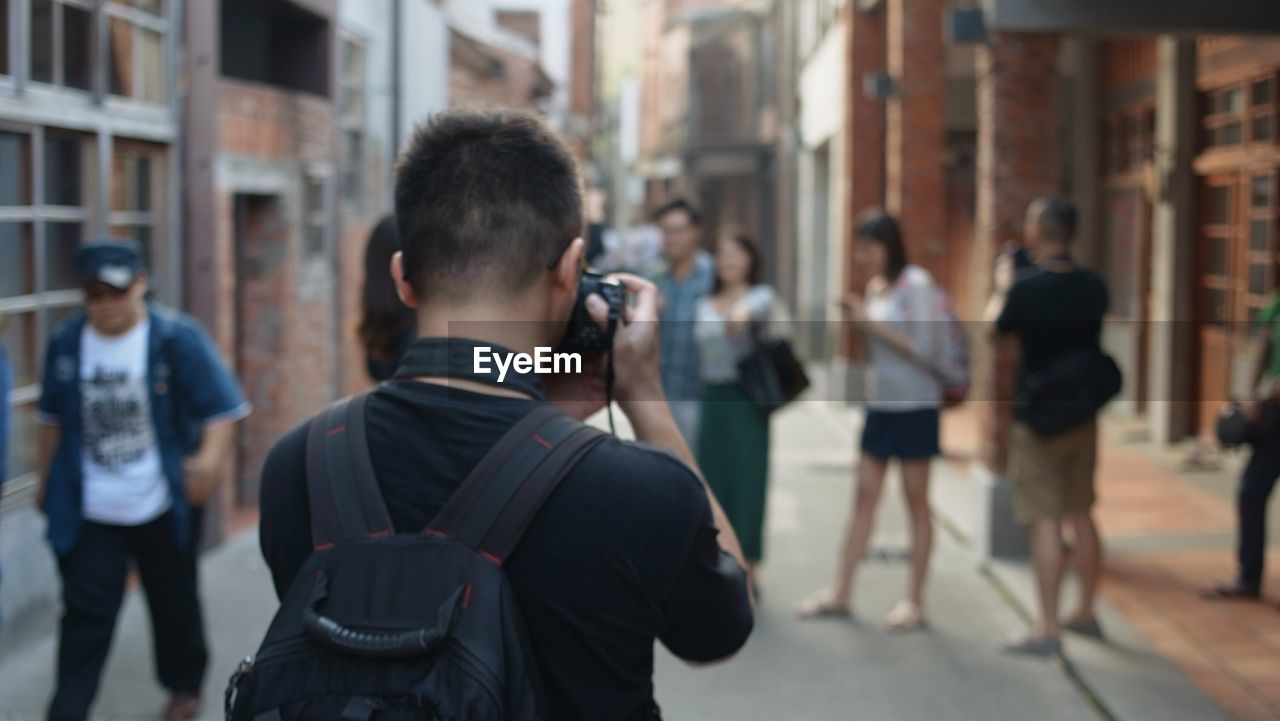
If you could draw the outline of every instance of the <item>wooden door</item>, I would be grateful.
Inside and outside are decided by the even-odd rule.
[[[1200,435],[1213,436],[1213,421],[1225,400],[1250,396],[1254,362],[1263,340],[1257,320],[1278,285],[1276,257],[1280,232],[1280,176],[1274,166],[1259,166],[1243,172],[1207,177],[1203,188],[1200,248],[1200,294],[1197,317],[1200,345],[1199,363]]]
[[[1202,187],[1200,236],[1198,246],[1198,272],[1196,314],[1199,345],[1198,365],[1200,412],[1199,430],[1202,436],[1212,437],[1215,420],[1223,403],[1229,396],[1231,378],[1234,302],[1239,293],[1239,277],[1233,273],[1239,244],[1241,215],[1240,177],[1237,173],[1206,177]]]

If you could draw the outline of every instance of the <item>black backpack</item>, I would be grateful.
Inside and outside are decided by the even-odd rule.
[[[479,463],[426,530],[416,535],[395,535],[375,479],[365,431],[365,395],[335,405],[312,421],[308,429],[306,466],[315,550],[291,584],[255,658],[246,658],[231,679],[226,695],[227,721],[520,721],[546,718],[536,673],[512,589],[501,567],[540,508],[571,467],[606,435],[546,406],[535,410],[506,433]]]

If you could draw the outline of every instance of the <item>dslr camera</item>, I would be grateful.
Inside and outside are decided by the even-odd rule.
[[[589,270],[583,272],[566,332],[559,349],[564,352],[599,353],[610,349],[618,322],[621,317],[625,303],[625,290],[620,282],[606,278],[603,274]],[[606,327],[602,329],[592,318],[586,307],[586,299],[593,294],[599,294],[608,306],[608,318]]]

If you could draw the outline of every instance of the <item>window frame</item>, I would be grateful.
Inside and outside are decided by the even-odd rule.
[[[33,412],[40,390],[40,365],[43,353],[56,323],[82,306],[82,293],[78,288],[54,289],[47,288],[47,279],[52,265],[49,226],[53,222],[79,222],[82,228],[81,241],[90,233],[94,223],[98,170],[98,136],[0,121],[0,132],[18,135],[24,139],[23,154],[27,168],[25,205],[0,206],[0,222],[27,225],[30,235],[30,257],[25,272],[30,274],[30,292],[20,295],[0,296],[0,316],[4,317],[6,326],[16,318],[25,318],[34,325],[27,339],[31,348],[8,348],[11,358],[17,353],[23,353],[22,363],[30,366],[31,380],[16,378],[8,400],[15,423],[22,414]],[[52,136],[75,137],[80,143],[83,181],[80,193],[82,201],[79,206],[53,205],[46,203],[45,188],[46,142]],[[6,484],[6,498],[34,484],[34,468],[19,468],[10,463],[10,479]],[[10,444],[11,459],[15,451],[16,444]]]
[[[1280,145],[1280,72],[1273,68],[1263,72],[1255,72],[1245,77],[1238,78],[1229,84],[1205,90],[1202,94],[1202,106],[1200,116],[1201,148],[1202,152],[1231,151],[1266,148]],[[1228,143],[1218,142],[1215,134],[1223,128],[1236,124],[1240,129],[1240,137],[1236,142]],[[1237,90],[1241,97],[1240,110],[1218,109],[1219,98]],[[1254,140],[1254,125],[1256,120],[1269,118],[1269,137]],[[1259,83],[1266,83],[1271,97],[1261,104],[1255,103],[1255,93]]]
[[[351,182],[353,177],[360,181],[365,179],[367,152],[368,72],[369,46],[364,38],[351,34],[344,34],[340,37],[341,56],[339,65],[337,113],[339,134],[341,138],[339,160],[341,166],[337,191],[344,206],[357,211],[362,210],[367,203],[368,195],[365,182]],[[357,50],[361,55],[358,77],[349,72],[348,63],[352,50]],[[359,97],[358,110],[354,110],[347,105],[348,91]],[[355,136],[357,151],[351,154],[348,141],[351,136]]]
[[[133,6],[125,0],[102,0],[101,10],[104,28],[102,35],[105,39],[98,59],[103,71],[101,92],[103,96],[113,100],[155,106],[163,106],[169,102],[169,91],[168,74],[163,71],[159,83],[160,97],[156,99],[146,98],[145,63],[137,61],[141,46],[140,38],[144,32],[153,32],[159,35],[162,60],[169,43],[170,21],[170,0],[160,0],[161,15],[157,16]],[[131,87],[136,93],[132,95],[122,95],[112,92],[109,74],[112,66],[111,57],[112,52],[111,25],[112,20],[119,20],[129,24],[131,35]]]

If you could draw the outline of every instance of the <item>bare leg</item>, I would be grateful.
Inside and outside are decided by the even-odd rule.
[[[928,460],[904,462],[902,468],[904,494],[908,516],[911,526],[912,539],[911,554],[911,573],[908,599],[919,608],[924,607],[924,588],[928,572],[933,540],[933,526],[928,494],[929,479],[931,464]]]
[[[1069,517],[1075,537],[1075,543],[1072,555],[1080,588],[1079,604],[1071,619],[1073,621],[1086,621],[1094,619],[1094,604],[1099,584],[1102,562],[1102,551],[1099,533],[1090,513],[1076,514]]]
[[[1033,521],[1030,531],[1030,546],[1032,563],[1036,578],[1042,616],[1038,635],[1043,638],[1053,638],[1059,636],[1058,609],[1058,597],[1062,576],[1062,562],[1063,552],[1059,519],[1042,519]]]
[[[857,568],[865,554],[874,528],[876,510],[881,496],[887,465],[884,461],[864,455],[859,461],[853,511],[851,520],[847,528],[832,590],[832,601],[847,606],[852,590]]]

